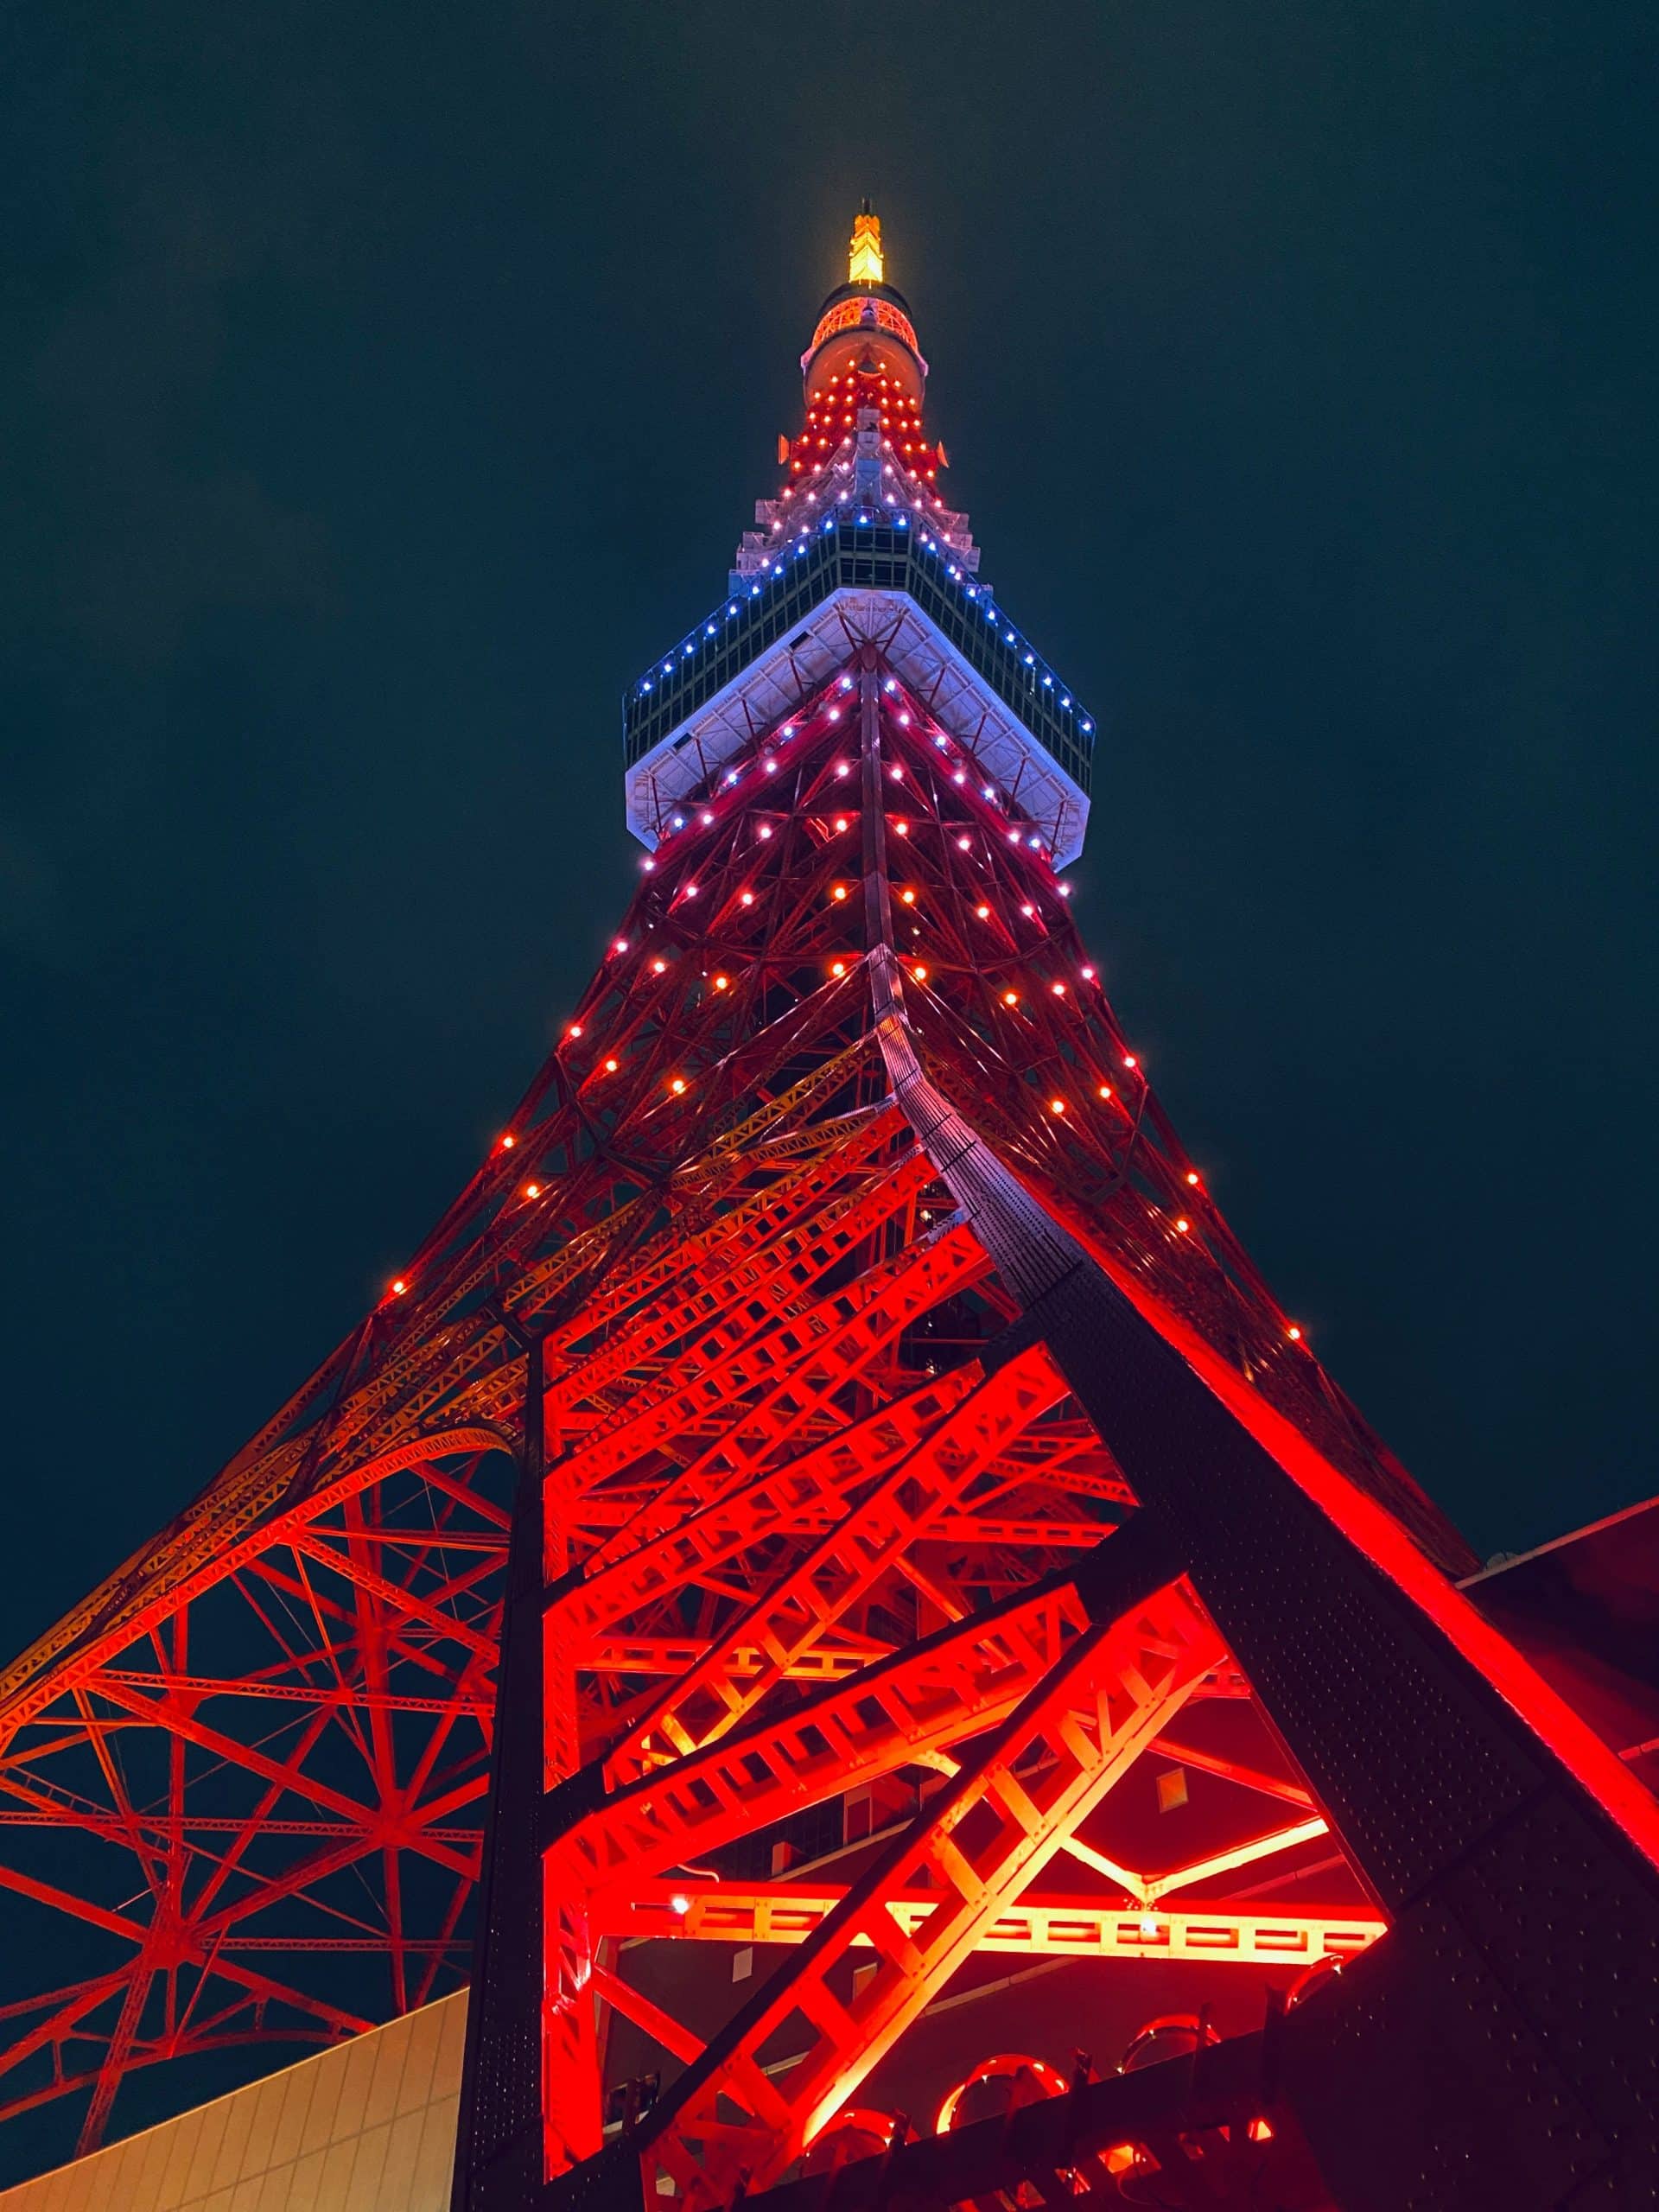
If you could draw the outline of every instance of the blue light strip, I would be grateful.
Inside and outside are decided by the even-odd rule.
[[[993,588],[975,579],[923,524],[912,531],[909,515],[866,505],[832,512],[762,564],[760,575],[714,611],[632,686],[624,703],[626,753],[631,766],[822,598],[842,587],[906,590],[925,613],[954,616],[940,626],[1086,794],[1095,723],[997,604]],[[992,627],[982,632],[969,619],[969,608]]]

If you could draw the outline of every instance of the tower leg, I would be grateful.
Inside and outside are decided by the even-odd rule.
[[[1406,2205],[1462,2212],[1649,2204],[1659,2184],[1659,2045],[1650,2007],[1659,1973],[1659,1868],[1607,1808],[1625,1802],[1611,1753],[1586,1740],[1582,1774],[1550,1747],[1554,1697],[1511,1651],[1501,1681],[1459,1639],[1463,1600],[1405,1540],[1390,1573],[1319,1508],[939,1095],[920,1068],[899,1013],[880,1030],[897,1092],[944,1176],[1143,1503],[1166,1518],[1199,1597],[1391,1922],[1390,1935],[1294,2013],[1285,2033],[1284,2087],[1344,2212],[1394,2212]]]
[[[542,1796],[543,1742],[541,1634],[544,1459],[543,1346],[534,1338],[526,1341],[524,1434],[509,1545],[490,1796],[484,1842],[451,2202],[452,2212],[526,2212],[540,2191],[543,2139],[542,1923],[538,1815]]]

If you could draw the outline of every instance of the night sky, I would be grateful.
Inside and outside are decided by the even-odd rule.
[[[799,404],[796,365],[861,194],[873,194],[934,372],[928,413],[1006,604],[1101,717],[1094,816],[1077,910],[1129,1032],[1230,1217],[1341,1382],[1483,1553],[1524,1548],[1652,1491],[1654,1207],[1652,72],[1645,8],[1494,0],[1142,0],[1058,6],[146,6],[14,7],[0,33],[0,135],[7,166],[0,369],[0,971],[4,977],[7,1532],[0,1641],[16,1649],[181,1505],[354,1320],[473,1166],[543,1052],[638,875],[620,819],[620,691],[711,602]]]

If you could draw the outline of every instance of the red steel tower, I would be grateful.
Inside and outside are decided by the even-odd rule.
[[[562,1039],[474,1179],[359,1329],[191,1507],[5,1675],[2,1886],[67,1929],[60,1985],[3,2011],[8,2110],[79,2090],[93,2142],[129,2070],[237,2040],[331,2040],[455,1983],[485,1814],[455,2207],[999,2205],[1617,2206],[1649,2202],[1658,2092],[1659,1809],[1640,1770],[1481,1604],[1466,1547],[1351,1407],[1236,1243],[1160,1106],[1071,920],[1062,871],[1084,842],[1096,726],[987,582],[925,411],[926,364],[868,207],[804,359],[804,413],[719,604],[629,689],[625,712],[628,823],[647,849],[641,886]]]

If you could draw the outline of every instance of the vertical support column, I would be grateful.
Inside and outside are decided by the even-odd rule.
[[[542,1654],[544,1374],[543,1344],[536,1337],[524,1338],[524,1405],[518,1477],[510,1533],[492,1761],[451,2199],[452,2212],[528,2212],[540,2190],[542,2127],[541,1999],[543,1943],[538,1815],[542,1796]]]

